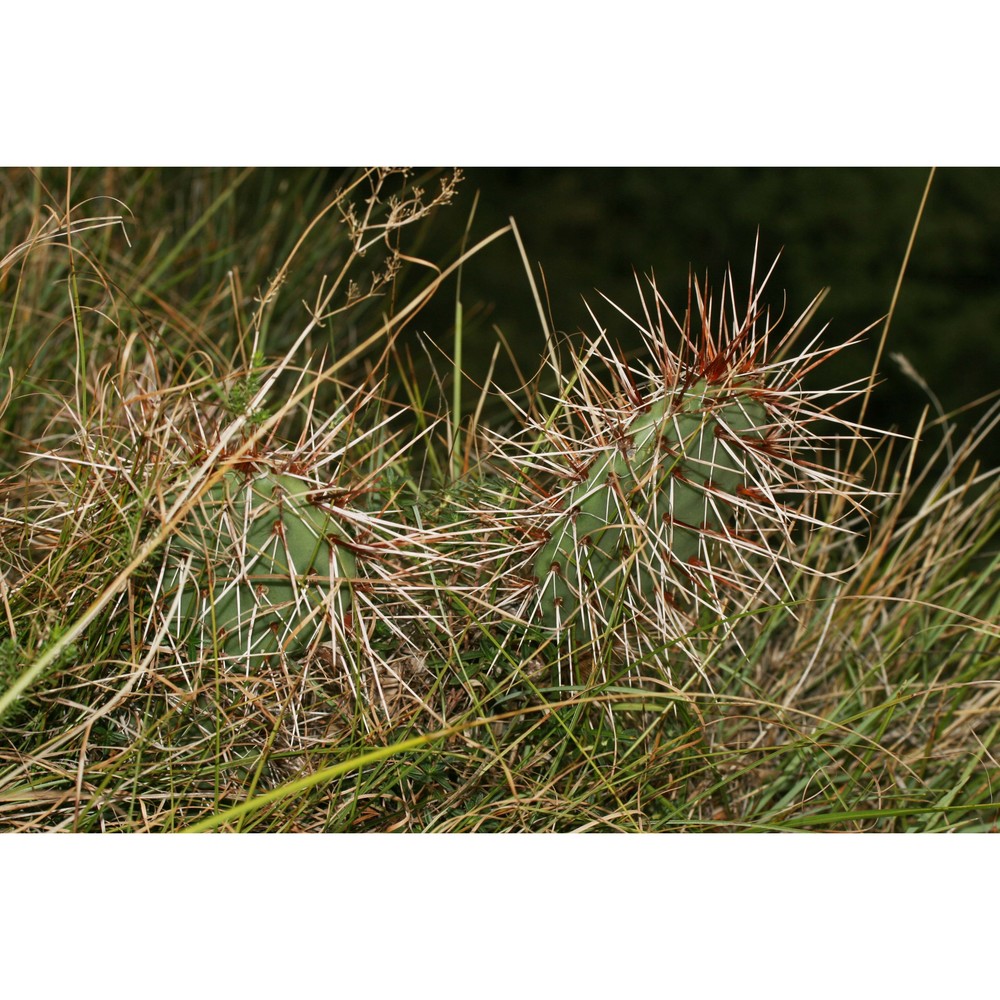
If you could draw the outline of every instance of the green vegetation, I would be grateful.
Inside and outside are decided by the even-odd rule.
[[[487,245],[515,240],[509,226],[477,236],[471,224],[442,260],[422,256],[440,216],[462,212],[461,174],[396,171],[86,171],[7,171],[0,193],[0,560],[0,829],[96,831],[993,830],[997,821],[1000,634],[1000,476],[979,466],[976,454],[1000,418],[995,406],[960,440],[948,413],[919,421],[910,440],[860,427],[841,408],[879,393],[871,382],[823,385],[824,363],[858,340],[829,345],[808,328],[821,299],[790,324],[769,312],[772,277],[741,291],[731,278],[717,295],[693,280],[682,312],[650,283],[635,311],[617,307],[614,321],[641,334],[642,347],[623,355],[613,329],[557,339],[543,318],[536,371],[525,374],[499,329],[482,379],[464,375],[460,358],[472,355],[466,280]],[[431,300],[451,300],[455,328],[420,338],[415,322]],[[450,336],[456,358],[437,353]]]

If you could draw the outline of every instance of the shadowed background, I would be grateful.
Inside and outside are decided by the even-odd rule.
[[[637,343],[626,322],[599,296],[599,290],[632,315],[641,315],[633,268],[641,275],[654,271],[659,288],[676,314],[684,309],[688,268],[717,288],[731,265],[738,296],[745,299],[757,232],[760,236],[758,276],[782,253],[764,299],[777,312],[785,300],[786,323],[795,319],[823,286],[831,289],[811,327],[829,323],[827,342],[839,341],[881,319],[887,312],[929,171],[921,168],[479,168],[467,170],[456,205],[431,235],[425,249],[432,252],[450,225],[459,236],[479,190],[472,239],[515,217],[530,260],[544,271],[553,324],[560,331],[595,330],[583,299],[626,349]],[[892,325],[880,372],[882,380],[868,411],[868,422],[912,430],[929,395],[889,355],[902,353],[948,412],[1000,389],[1000,170],[949,168],[936,171]],[[530,369],[541,352],[540,324],[513,240],[494,243],[464,272],[462,286],[469,367],[483,366],[499,326]],[[879,323],[861,344],[824,366],[823,379],[844,381],[868,375],[881,331]],[[429,332],[450,325],[448,297],[441,298],[420,319]],[[964,430],[984,410],[981,406],[958,420]],[[1000,456],[995,438],[985,449],[996,461]]]

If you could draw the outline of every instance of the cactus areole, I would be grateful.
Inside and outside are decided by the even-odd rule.
[[[329,615],[346,615],[350,605],[350,581],[357,575],[354,555],[344,544],[334,517],[311,497],[316,488],[293,476],[269,472],[248,477],[231,469],[203,496],[174,541],[181,553],[173,582],[182,589],[177,608],[179,634],[198,641],[200,647],[236,655],[297,652],[323,632]]]
[[[768,414],[752,383],[711,386],[703,379],[688,387],[667,393],[633,418],[618,443],[608,443],[591,462],[586,479],[558,495],[549,530],[551,535],[536,554],[535,573],[539,580],[539,611],[545,626],[574,629],[581,640],[594,639],[603,627],[603,608],[666,601],[679,602],[680,594],[672,592],[671,582],[686,577],[686,568],[711,562],[714,540],[725,529],[738,488],[751,485],[746,441],[763,437]]]

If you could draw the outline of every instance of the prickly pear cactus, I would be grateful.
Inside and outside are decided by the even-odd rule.
[[[197,639],[201,648],[214,648],[233,656],[298,651],[320,634],[331,616],[346,616],[351,605],[351,584],[357,573],[354,555],[344,543],[343,529],[315,498],[315,487],[292,475],[268,472],[248,476],[231,469],[202,498],[171,544],[177,559],[173,584],[182,589],[177,608],[176,633]]]
[[[668,582],[697,564],[706,565],[716,542],[731,521],[733,499],[748,477],[745,440],[761,437],[768,416],[763,405],[753,397],[751,385],[712,387],[704,380],[648,403],[623,429],[620,437],[592,459],[586,479],[560,495],[549,538],[535,559],[535,573],[541,583],[539,603],[545,625],[555,628],[575,622],[578,639],[595,639],[605,619],[604,610],[622,602],[647,604],[680,599]]]
[[[835,493],[841,513],[863,511],[865,488],[835,465],[839,442],[860,436],[860,429],[835,413],[842,391],[806,390],[803,376],[866,332],[832,347],[821,347],[816,338],[798,353],[791,351],[816,303],[772,345],[774,324],[760,301],[762,285],[742,304],[727,282],[720,311],[692,278],[687,311],[678,322],[653,285],[654,305],[643,302],[644,323],[618,310],[641,332],[646,348],[629,361],[609,340],[605,331],[549,361],[560,390],[526,412],[523,431],[489,434],[490,458],[506,483],[507,501],[497,500],[488,511],[467,508],[469,520],[491,518],[495,536],[509,538],[507,554],[482,551],[493,560],[481,604],[532,627],[525,634],[560,649],[559,664],[583,648],[632,664],[686,655],[700,668],[707,639],[736,637],[736,624],[764,602],[787,600],[796,574],[812,572],[800,549],[820,523],[824,538],[842,529],[817,515],[819,497]]]

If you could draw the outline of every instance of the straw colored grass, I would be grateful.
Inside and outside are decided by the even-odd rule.
[[[520,488],[491,464],[491,445],[522,417],[551,428],[561,417],[529,372],[524,392],[465,381],[461,369],[463,308],[454,280],[490,241],[517,237],[508,227],[466,240],[446,262],[420,259],[418,234],[455,200],[461,176],[363,170],[334,179],[304,171],[8,173],[0,198],[0,827],[10,831],[978,831],[996,829],[1000,720],[1000,570],[997,545],[1000,478],[977,464],[977,447],[1000,420],[996,404],[980,402],[981,422],[967,440],[957,440],[946,413],[895,434],[846,430],[822,457],[846,486],[816,494],[780,577],[676,638],[689,650],[664,671],[662,641],[625,660],[609,646],[568,652],[524,620],[523,606],[499,594],[502,547],[491,549],[467,522],[477,503],[500,515],[528,485],[529,447],[522,454]],[[183,524],[229,469],[288,467],[318,487],[333,469],[349,470],[354,529],[391,542],[385,524],[404,525],[384,571],[406,581],[388,606],[360,589],[340,642],[234,668],[217,649],[193,651],[175,636],[169,557]],[[457,299],[448,361],[420,359],[407,340],[425,303],[442,294]],[[560,346],[545,326],[537,363],[559,364]],[[470,571],[492,566],[491,592]],[[879,392],[868,380],[842,394]],[[580,368],[567,373],[593,395]],[[473,539],[478,563],[460,556]]]

